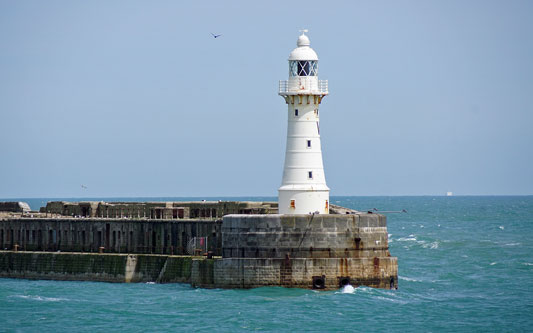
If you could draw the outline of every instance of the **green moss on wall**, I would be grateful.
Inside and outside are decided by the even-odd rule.
[[[159,282],[163,283],[174,282],[182,282],[189,283],[191,275],[192,259],[191,257],[178,257],[170,256],[167,260],[165,270],[161,276]]]
[[[214,285],[214,259],[207,259],[203,260],[197,260],[198,268],[198,275],[195,282],[198,286],[210,286]]]

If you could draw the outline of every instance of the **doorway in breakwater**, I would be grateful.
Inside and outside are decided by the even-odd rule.
[[[105,247],[106,249],[110,249],[110,224],[108,223],[106,223],[105,240]]]

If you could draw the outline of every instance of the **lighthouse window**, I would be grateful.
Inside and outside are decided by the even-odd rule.
[[[313,175],[312,171],[308,171],[308,179],[313,179]]]
[[[290,61],[289,66],[290,77],[291,76],[316,76],[318,71],[318,65],[317,61]]]
[[[316,76],[318,71],[318,65],[317,61],[309,61],[309,75],[312,76]]]
[[[298,76],[298,62],[296,61],[290,61],[289,64],[290,76]]]
[[[309,62],[307,61],[298,61],[298,76],[308,76],[309,70]]]
[[[297,116],[298,116],[298,109],[295,109],[294,115]]]
[[[307,148],[311,148],[311,140],[307,140]]]

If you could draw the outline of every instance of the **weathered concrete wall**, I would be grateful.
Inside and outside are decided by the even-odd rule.
[[[214,273],[215,285],[219,287],[238,288],[251,288],[265,285],[322,289],[337,289],[341,284],[363,285],[382,288],[397,288],[397,258],[391,257],[388,248],[388,237],[385,216],[379,214],[277,215],[231,215],[224,217],[222,226],[223,250],[223,259],[215,262]]]
[[[287,254],[292,258],[354,258],[385,257],[390,256],[388,249],[388,236],[385,216],[377,214],[343,215],[326,214],[316,215],[286,215],[275,214],[271,215],[229,215],[223,218],[222,231],[223,258],[284,258]]]
[[[10,249],[27,250],[63,252],[0,252],[0,276],[9,277],[126,282],[141,282],[145,281],[190,283],[195,287],[250,288],[264,286],[278,286],[323,289],[336,289],[347,283],[382,288],[397,288],[397,259],[389,254],[386,217],[378,214],[356,214],[346,211],[350,214],[296,215],[267,214],[263,215],[228,215],[221,219],[205,219],[187,220],[79,218],[14,218],[0,219],[0,247]],[[174,255],[185,253],[188,241],[195,237],[206,237],[207,249],[224,257],[220,259]],[[82,253],[63,253],[68,251],[79,252],[98,252],[100,247],[105,247],[106,254]],[[143,255],[139,253],[152,253],[155,255]]]
[[[31,211],[29,206],[26,202],[0,202],[0,212],[27,212]]]
[[[106,253],[147,253],[170,254],[187,254],[187,246],[189,241],[196,237],[207,237],[207,250],[211,251],[216,255],[221,253],[222,243],[220,233],[222,219],[186,220],[147,220],[84,218],[9,218],[0,220],[0,249],[12,250],[17,243],[19,250],[36,251],[91,252],[98,252],[100,247],[104,247]]]
[[[226,258],[214,261],[214,286],[225,288],[252,288],[264,286],[273,286],[294,287],[310,289],[322,289],[331,290],[338,289],[347,284],[354,286],[366,286],[378,288],[391,289],[397,288],[397,257],[375,257],[373,258],[326,258],[310,259],[304,258],[288,259],[242,258]],[[313,285],[313,277],[323,279],[323,287]]]
[[[127,218],[172,219],[220,218],[225,215],[230,214],[271,214],[277,212],[277,202],[222,201],[198,201],[176,202],[100,202],[93,201],[77,202],[53,201],[47,203],[46,207],[41,207],[40,212],[48,214],[55,214],[72,217]]]
[[[0,251],[0,277],[37,279],[95,281],[114,282],[147,282],[170,283],[178,282],[209,287],[213,287],[213,259],[205,259],[200,257],[138,254],[101,254],[77,253],[28,252]]]

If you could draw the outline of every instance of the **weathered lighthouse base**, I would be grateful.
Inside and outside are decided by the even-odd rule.
[[[397,258],[390,255],[388,248],[388,236],[385,215],[366,214],[344,214],[290,215],[280,214],[258,215],[228,215],[223,218],[222,228],[223,258],[214,262],[214,286],[225,288],[251,288],[265,286],[277,286],[316,289],[337,289],[347,284],[354,286],[362,285],[379,288],[394,289],[398,287],[398,271]]]
[[[253,288],[267,286],[278,286],[311,289],[322,289],[329,290],[338,289],[348,284],[354,286],[367,286],[376,288],[397,289],[397,259],[393,257],[375,257],[371,258],[325,258],[313,259],[305,258],[289,259],[237,258],[221,259],[214,261],[214,286],[221,288]]]

